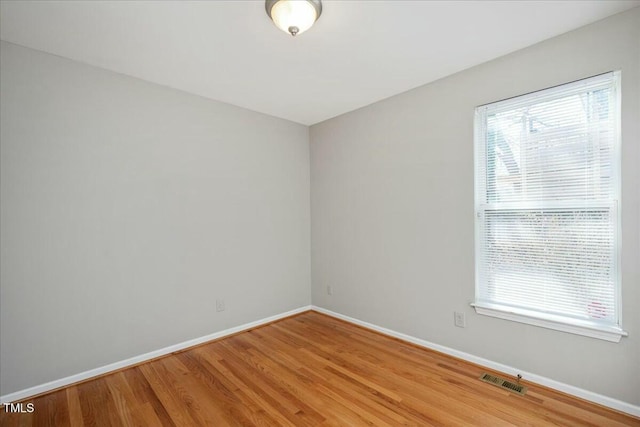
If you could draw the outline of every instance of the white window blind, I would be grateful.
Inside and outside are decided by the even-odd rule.
[[[476,296],[475,305],[477,312],[553,328],[618,341],[623,333],[620,327],[620,286],[618,262],[619,234],[618,206],[620,189],[619,168],[620,72],[612,72],[587,79],[478,107],[475,118]]]

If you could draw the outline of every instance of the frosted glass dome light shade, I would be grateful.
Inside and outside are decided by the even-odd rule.
[[[319,17],[322,11],[322,6],[320,0],[266,0],[265,7],[267,13],[277,27],[293,36],[300,34],[309,29]]]

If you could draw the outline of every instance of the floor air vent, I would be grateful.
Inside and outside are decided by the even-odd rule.
[[[485,373],[479,378],[483,381],[497,386],[516,393],[523,395],[527,392],[527,387],[521,385],[516,383],[511,382],[502,378],[498,377]]]

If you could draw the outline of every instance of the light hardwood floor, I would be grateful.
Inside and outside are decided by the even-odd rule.
[[[513,394],[478,380],[482,372],[492,372],[478,366],[367,330],[316,312],[307,312],[277,322],[24,401],[34,403],[35,411],[30,414],[0,414],[0,426],[92,426],[96,425],[185,426],[356,426],[360,425],[513,426],[640,426],[640,420],[524,381],[529,388],[525,397]]]

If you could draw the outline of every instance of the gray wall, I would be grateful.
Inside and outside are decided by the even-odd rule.
[[[625,401],[640,406],[640,166],[640,8],[605,20],[311,127],[312,301],[316,305],[413,336]],[[474,242],[473,115],[475,106],[616,69],[622,69],[623,104],[622,227],[623,326],[630,334],[618,344],[478,315],[468,305],[474,298]],[[466,312],[468,326],[464,329],[454,327],[453,310]],[[325,292],[328,285],[333,287],[332,297]]]
[[[0,394],[5,394],[310,304],[310,272],[309,151],[307,127],[205,99],[3,42],[0,48],[1,102],[1,178]],[[216,313],[215,298],[224,298],[227,311]]]

